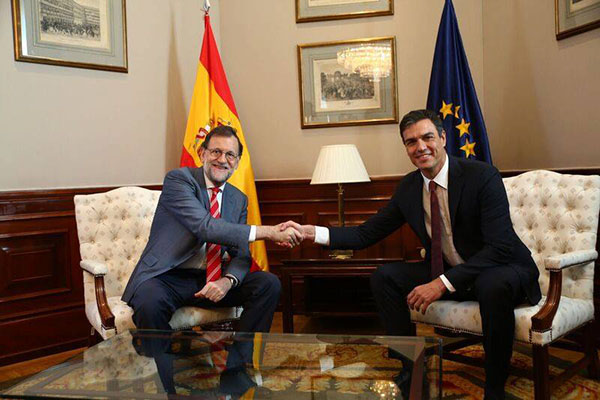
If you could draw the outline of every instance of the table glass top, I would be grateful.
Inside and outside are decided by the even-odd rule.
[[[86,350],[83,354],[31,377],[0,393],[2,398],[96,398],[163,399],[174,395],[211,399],[406,399],[439,398],[441,375],[440,340],[435,338],[413,337],[301,334],[265,334],[183,331],[175,332],[136,330],[120,334]]]

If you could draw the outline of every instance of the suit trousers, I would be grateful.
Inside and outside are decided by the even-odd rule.
[[[504,385],[506,381],[511,358],[515,327],[514,308],[525,301],[525,294],[521,286],[517,272],[509,265],[484,268],[470,288],[465,292],[444,293],[442,300],[470,301],[479,301],[482,326],[486,376],[485,393],[486,399],[504,398]],[[371,287],[381,319],[388,335],[412,335],[410,313],[406,299],[407,295],[417,286],[430,282],[430,267],[428,262],[404,263],[400,262],[381,266],[371,277]]]
[[[198,299],[193,296],[205,286],[206,274],[204,270],[174,268],[166,272],[145,281],[137,289],[129,304],[134,308],[133,320],[137,328],[146,329],[171,330],[169,322],[174,312],[179,308],[185,306],[195,306],[203,308],[212,308],[242,306],[243,310],[237,328],[240,332],[269,332],[275,310],[279,300],[281,286],[278,278],[271,273],[260,271],[248,273],[238,286],[232,288],[221,301],[215,303],[207,299]]]

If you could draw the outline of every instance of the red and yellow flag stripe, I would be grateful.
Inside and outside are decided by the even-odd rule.
[[[260,225],[261,221],[252,167],[249,153],[233,98],[227,80],[210,23],[210,16],[205,14],[205,30],[200,58],[197,69],[196,80],[189,113],[180,164],[182,166],[198,167],[202,164],[197,153],[207,133],[213,128],[219,125],[229,125],[235,129],[244,149],[238,168],[228,182],[234,185],[248,197],[248,225]],[[253,269],[268,270],[268,262],[264,241],[258,241],[250,244],[253,260]]]

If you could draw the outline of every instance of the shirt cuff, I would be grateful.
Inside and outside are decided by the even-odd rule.
[[[450,293],[454,293],[456,290],[447,278],[443,274],[439,276],[442,281]]]
[[[256,227],[255,225],[251,225],[250,227],[250,231],[249,235],[248,242],[254,242],[256,239]]]
[[[238,279],[233,275],[231,274],[226,274],[225,277],[232,278],[233,282],[232,288],[233,287],[237,287],[239,283]]]
[[[330,244],[329,229],[325,227],[319,226],[315,226],[315,236],[314,243],[321,245],[327,246]]]

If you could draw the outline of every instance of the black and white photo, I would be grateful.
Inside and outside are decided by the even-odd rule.
[[[300,85],[301,127],[304,129],[309,128],[396,123],[398,119],[396,91],[395,37],[384,37],[333,42],[305,44],[298,46],[299,81]]]
[[[13,0],[13,20],[15,47],[15,60],[22,61],[85,68],[127,72],[127,58],[125,0]]]

